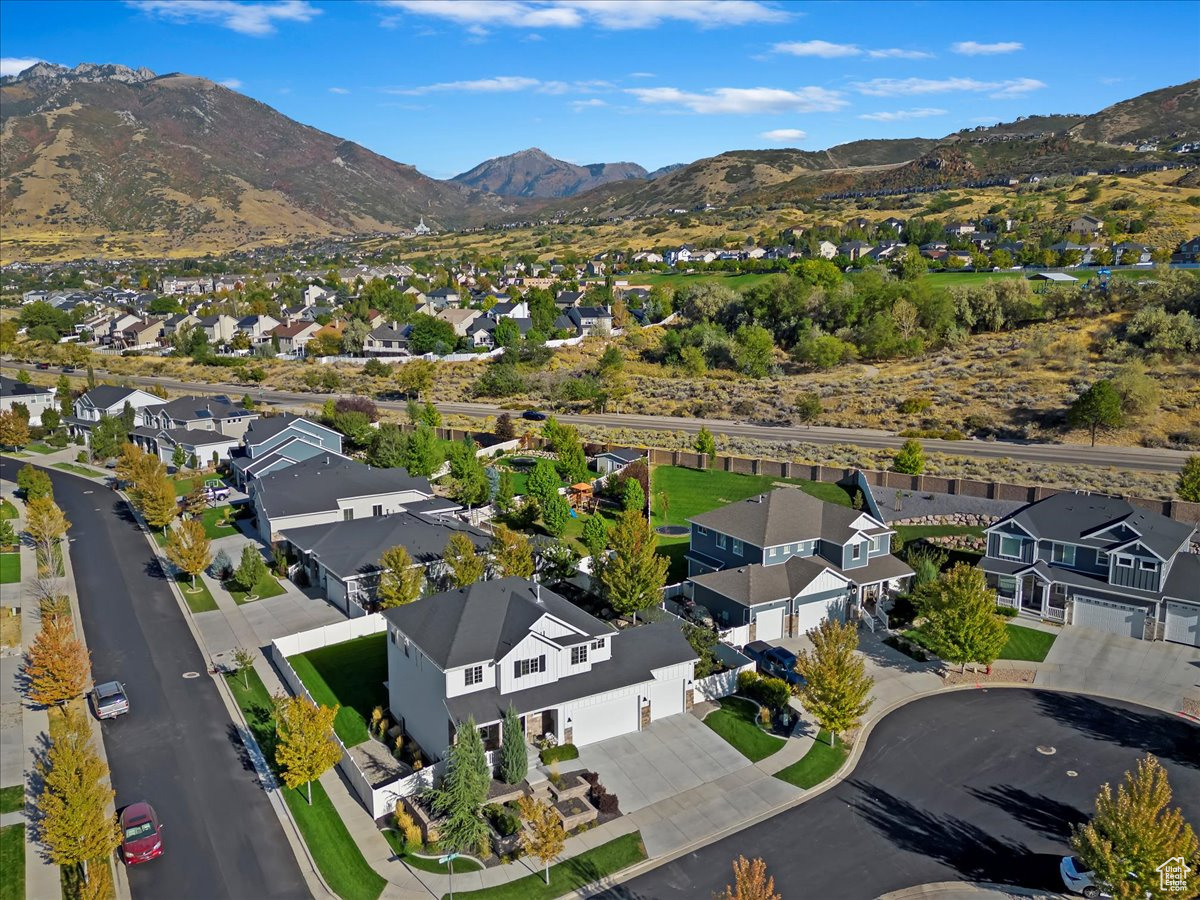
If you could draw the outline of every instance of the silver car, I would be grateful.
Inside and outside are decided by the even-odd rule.
[[[95,713],[98,719],[114,718],[129,712],[129,704],[124,685],[115,681],[95,685],[91,693]]]

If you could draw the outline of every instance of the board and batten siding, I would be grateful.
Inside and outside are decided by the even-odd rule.
[[[538,635],[529,634],[516,645],[499,663],[499,688],[501,693],[505,694],[556,681],[559,677],[560,648]],[[544,655],[546,659],[546,671],[532,673],[517,678],[514,674],[514,663],[524,659],[533,659]]]

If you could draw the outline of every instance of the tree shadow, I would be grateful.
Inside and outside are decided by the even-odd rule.
[[[47,787],[42,772],[44,767],[48,767],[48,756],[52,743],[48,732],[41,732],[36,737],[32,750],[33,764],[24,773],[28,801],[26,805],[26,843],[41,843],[41,829],[45,819],[38,806],[38,802]],[[44,848],[40,853],[46,862],[51,862]]]
[[[1051,692],[1035,692],[1035,699],[1043,715],[1094,739],[1150,753],[1161,759],[1194,769],[1200,769],[1200,753],[1196,753],[1197,735],[1195,726],[1160,712],[1136,709],[1083,695]]]
[[[1052,799],[1042,794],[1037,795],[1011,785],[999,785],[987,788],[967,788],[968,792],[978,799],[1007,813],[1018,822],[1041,835],[1054,840],[1065,840],[1070,833],[1073,825],[1085,823],[1088,819],[1088,814],[1073,805]]]
[[[264,784],[241,732],[240,728],[234,722],[226,725],[226,735],[229,742],[234,751],[243,770],[253,775],[252,781],[258,788],[265,788]]]
[[[145,576],[152,579],[160,580],[164,580],[167,576],[163,566],[157,557],[151,557],[145,561],[143,567]]]
[[[871,662],[878,667],[888,669],[897,669],[906,673],[924,673],[937,674],[939,666],[934,662],[920,662],[895,649],[884,644],[881,637],[871,632],[860,630],[859,650]]]

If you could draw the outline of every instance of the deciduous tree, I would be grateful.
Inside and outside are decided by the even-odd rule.
[[[151,526],[165,530],[174,520],[178,514],[179,509],[173,483],[164,474],[139,489],[141,511],[147,522]]]
[[[256,546],[248,543],[244,548],[238,565],[233,574],[232,581],[236,587],[247,593],[252,592],[255,588],[268,574],[267,566]]]
[[[1005,621],[996,611],[995,593],[988,588],[983,571],[961,563],[935,580],[921,587],[917,600],[918,608],[926,620],[923,630],[933,650],[944,660],[964,666],[969,662],[990,665],[1004,648],[1008,635]]]
[[[1124,419],[1121,396],[1110,381],[1102,380],[1094,383],[1079,396],[1068,409],[1067,417],[1068,423],[1072,428],[1088,428],[1091,439],[1091,446],[1095,446],[1097,433],[1100,428],[1112,428],[1120,426]]]
[[[333,725],[339,706],[319,706],[306,697],[294,697],[276,696],[275,701],[276,728],[278,739],[275,756],[286,786],[294,789],[303,785],[307,786],[307,802],[312,805],[311,783],[341,759],[341,748],[335,737]]]
[[[35,499],[26,505],[26,530],[34,546],[38,569],[57,569],[55,557],[55,548],[66,534],[71,525],[53,499],[43,496]]]
[[[621,614],[632,615],[636,621],[636,612],[659,604],[669,562],[666,557],[657,554],[657,537],[650,527],[642,511],[630,509],[622,512],[610,532],[610,541],[614,552],[611,556],[601,559],[596,569],[603,595],[612,608]]]
[[[465,587],[480,580],[485,573],[487,562],[486,557],[476,552],[475,546],[469,536],[461,532],[456,532],[449,538],[443,553],[443,559],[452,584],[457,588]]]
[[[168,534],[166,545],[166,555],[171,562],[191,577],[192,587],[195,588],[196,577],[208,567],[212,558],[210,542],[203,525],[198,519],[189,519],[182,522]]]
[[[585,521],[582,528],[581,539],[593,559],[598,559],[608,546],[608,527],[605,519],[600,514],[594,514]]]
[[[45,706],[60,706],[82,695],[90,678],[90,660],[87,652],[75,635],[73,622],[68,615],[46,619],[25,656],[24,673],[27,680],[26,695],[32,702]]]
[[[414,563],[406,548],[402,546],[395,546],[384,552],[380,560],[381,573],[377,589],[377,597],[380,607],[389,608],[411,603],[420,597],[425,578],[424,567]]]
[[[249,685],[248,677],[255,661],[255,652],[249,648],[239,647],[233,651],[233,656],[236,672],[241,675],[243,679],[244,686],[248,691]]]
[[[440,786],[431,792],[433,811],[444,819],[439,826],[439,839],[443,846],[458,851],[478,851],[485,846],[489,833],[481,814],[482,806],[486,799],[491,778],[482,741],[473,718],[469,717],[457,726],[456,740],[447,753],[447,767]]]
[[[53,498],[53,488],[49,475],[39,468],[27,464],[18,471],[17,482],[18,486],[23,492],[26,504],[41,497]]]
[[[527,827],[521,832],[521,843],[525,852],[538,858],[543,863],[545,883],[549,885],[549,867],[552,861],[561,854],[565,846],[566,835],[561,819],[548,803],[523,795],[518,801],[522,820]]]
[[[570,516],[570,505],[564,497],[556,494],[548,502],[542,505],[542,522],[547,532],[554,537],[558,537],[562,535],[568,523]]]
[[[708,456],[709,462],[716,453],[715,439],[706,426],[702,426],[696,437],[694,444],[694,448],[696,453]]]
[[[765,861],[761,858],[747,860],[743,855],[733,862],[734,881],[733,885],[727,885],[723,893],[716,895],[716,900],[782,900],[782,895],[776,891],[773,877],[767,874]]]
[[[532,547],[528,538],[524,535],[501,525],[495,527],[491,549],[492,563],[499,577],[510,577],[531,578],[535,570]]]
[[[558,496],[558,492],[561,482],[557,469],[550,460],[542,458],[538,460],[527,479],[526,488],[528,494],[536,499],[543,508],[554,498]]]
[[[29,443],[30,437],[28,422],[26,418],[22,416],[14,409],[7,409],[0,412],[0,445],[16,449],[23,447]]]
[[[856,652],[858,645],[858,632],[854,622],[843,623],[831,617],[807,633],[814,649],[801,651],[796,666],[797,671],[806,680],[800,690],[801,701],[805,708],[831,735],[831,741],[836,742],[837,735],[855,725],[872,703],[869,695],[874,679],[865,672],[865,662]]]

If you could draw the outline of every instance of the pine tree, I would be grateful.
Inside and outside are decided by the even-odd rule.
[[[773,877],[768,876],[764,859],[747,860],[743,855],[732,863],[734,874],[734,885],[727,885],[723,893],[716,895],[716,900],[782,900],[782,895],[776,891]]]
[[[1200,845],[1193,829],[1184,819],[1180,808],[1169,809],[1172,793],[1166,772],[1155,757],[1148,755],[1138,761],[1136,771],[1127,773],[1114,798],[1110,785],[1104,783],[1097,797],[1095,814],[1090,822],[1073,828],[1071,844],[1096,883],[1118,900],[1165,899],[1192,896],[1200,886]],[[1165,890],[1158,869],[1163,863],[1180,856],[1191,871],[1181,885]]]
[[[657,554],[657,539],[641,510],[626,510],[621,513],[609,535],[614,554],[601,560],[596,570],[603,595],[612,608],[623,615],[632,614],[635,619],[638,611],[657,605],[660,601],[669,562],[666,557]]]
[[[97,753],[90,737],[90,728],[82,716],[67,715],[63,733],[52,740],[46,755],[35,763],[42,780],[42,789],[36,800],[39,817],[38,835],[51,862],[62,866],[83,865],[86,880],[88,861],[105,861],[120,843],[121,837],[114,817],[107,812],[116,792],[107,784],[109,770]]]
[[[27,680],[26,695],[34,703],[45,706],[61,706],[83,694],[91,675],[89,655],[75,635],[73,622],[69,616],[46,618],[26,655],[23,672]]]
[[[524,578],[531,578],[535,570],[532,547],[527,537],[503,526],[496,526],[491,551],[494,567],[499,577],[514,576]]]
[[[806,681],[800,691],[801,701],[805,708],[831,735],[831,743],[835,742],[838,734],[855,725],[872,703],[869,694],[874,681],[866,672],[864,659],[857,654],[858,634],[855,622],[842,623],[833,618],[827,618],[816,628],[807,633],[813,645],[813,651],[801,651],[795,668]]]
[[[480,813],[487,796],[492,776],[487,766],[485,750],[473,718],[469,718],[458,725],[455,742],[447,753],[447,767],[441,785],[432,791],[431,797],[434,813],[445,818],[438,828],[441,845],[456,851],[478,851],[485,846],[490,833]]]
[[[306,784],[308,805],[312,804],[311,784],[341,759],[341,747],[335,737],[333,723],[339,708],[336,704],[332,707],[318,706],[306,697],[280,697],[275,697],[276,727],[278,738],[275,757],[286,786],[294,789]]]
[[[187,454],[182,445],[177,444],[172,455],[172,463],[177,471],[181,470],[184,466],[187,460]]]
[[[169,560],[184,572],[191,576],[192,586],[195,589],[196,577],[208,567],[212,559],[210,542],[205,532],[203,524],[197,519],[190,519],[182,522],[168,534],[166,545],[166,554]]]
[[[709,462],[716,453],[715,439],[706,426],[702,426],[697,435],[694,445],[695,451],[699,454],[705,455]]]
[[[450,575],[450,580],[455,588],[465,587],[478,581],[483,577],[487,562],[486,557],[477,553],[474,544],[468,535],[461,532],[455,532],[448,541],[443,554],[443,560]]]
[[[503,721],[503,733],[501,749],[500,771],[501,779],[507,784],[513,785],[518,784],[528,776],[528,756],[526,748],[525,735],[515,708],[510,703]]]
[[[148,524],[154,527],[163,529],[164,533],[177,516],[179,508],[173,485],[167,476],[163,475],[145,486],[145,492],[141,496],[141,511]]]
[[[443,445],[429,425],[422,423],[408,438],[405,444],[404,467],[410,475],[417,477],[430,477],[443,462]]]
[[[527,827],[521,832],[521,844],[527,854],[538,857],[544,867],[545,884],[549,884],[549,865],[564,850],[566,837],[561,819],[548,803],[523,795],[517,802],[521,813],[521,818]]]
[[[1177,481],[1176,492],[1181,499],[1191,502],[1200,502],[1200,454],[1193,454],[1185,461]]]
[[[412,558],[404,546],[395,546],[384,552],[379,563],[382,570],[377,589],[377,599],[381,607],[388,608],[408,604],[420,598],[425,576],[423,567],[414,564]]]
[[[897,472],[913,475],[919,474],[923,471],[925,463],[922,446],[916,439],[907,439],[893,459],[892,469]]]
[[[916,599],[918,608],[926,620],[922,628],[933,651],[945,661],[965,666],[968,662],[990,665],[1004,648],[1008,638],[1007,624],[997,612],[995,594],[987,586],[984,573],[975,567],[960,563],[936,580],[923,586]]]

